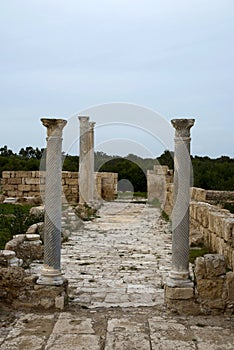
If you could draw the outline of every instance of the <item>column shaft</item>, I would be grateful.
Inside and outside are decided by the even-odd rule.
[[[90,162],[89,151],[90,147],[89,126],[89,117],[85,116],[81,116],[79,117],[80,125],[80,145],[79,168],[79,202],[80,204],[89,203],[90,195]]]
[[[173,286],[180,285],[187,285],[190,283],[189,278],[189,214],[190,194],[191,172],[190,147],[190,129],[194,123],[194,119],[176,119],[172,120],[172,126],[176,129],[175,138],[174,161],[174,206],[172,216],[172,269],[170,273],[169,283]]]
[[[91,203],[94,201],[95,197],[94,192],[95,194],[95,186],[94,167],[94,130],[95,122],[90,122],[89,125],[89,144],[90,166],[90,189],[89,193],[90,195],[89,202]]]
[[[58,285],[63,283],[63,279],[61,275],[60,267],[61,255],[61,221],[62,189],[62,130],[67,122],[61,119],[47,119],[43,118],[42,121],[43,125],[47,127],[47,137],[46,160],[46,173],[45,196],[45,223],[44,246],[44,267],[41,272],[38,282],[40,284],[47,284]]]

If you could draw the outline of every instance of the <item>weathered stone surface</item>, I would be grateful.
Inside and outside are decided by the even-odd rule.
[[[22,259],[25,266],[29,266],[30,263],[34,260],[43,260],[44,248],[41,241],[38,239],[39,235],[26,234],[24,235],[17,235],[13,237],[13,239],[6,244],[5,249],[14,251],[18,259]],[[28,240],[27,235],[32,238],[32,237],[35,239]]]
[[[206,277],[206,268],[205,264],[204,257],[198,257],[197,259],[196,257],[195,264],[195,271],[194,269],[196,278],[198,280],[202,279]]]
[[[35,224],[31,225],[28,229],[27,228],[26,235],[31,234],[36,234],[37,232],[37,224]]]
[[[225,278],[219,277],[221,278],[209,279],[202,279],[197,281],[197,289],[199,294],[201,298],[207,300],[211,300],[222,299],[223,297],[225,282]]]
[[[234,303],[234,272],[231,272],[231,271],[227,273],[226,276],[227,289],[228,299],[229,301]]]
[[[194,292],[193,288],[184,288],[172,287],[166,286],[165,289],[165,297],[171,299],[178,300],[176,299],[180,300],[180,299],[184,300],[193,298],[194,294]]]
[[[207,254],[204,256],[204,260],[206,272],[206,277],[209,278],[217,276],[217,277],[226,273],[226,264],[224,256],[216,254]]]
[[[107,336],[106,341],[105,350],[120,349],[133,349],[140,350],[144,349],[146,350],[150,350],[150,345],[149,338],[146,334],[143,325],[135,321],[131,321],[127,319],[113,319],[108,322],[107,331]]]
[[[37,216],[45,215],[44,214],[45,211],[44,206],[39,206],[37,207],[32,207],[30,210],[30,215]]]

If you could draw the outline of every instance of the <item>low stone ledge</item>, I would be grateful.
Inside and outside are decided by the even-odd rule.
[[[68,302],[68,281],[64,280],[63,284],[60,286],[56,286],[40,285],[36,284],[38,276],[27,274],[29,272],[20,267],[0,267],[0,300],[8,304],[12,307],[16,309],[21,308],[40,309],[42,308],[47,310],[52,309],[56,309],[63,310]]]
[[[26,268],[30,263],[35,260],[41,260],[43,259],[44,251],[44,247],[41,240],[39,235],[31,234],[24,234],[22,235],[18,235],[14,236],[12,240],[6,243],[5,250],[8,251],[14,251],[15,254],[17,258],[22,260],[23,264]]]
[[[181,315],[197,315],[202,314],[199,303],[197,302],[196,297],[194,294],[194,288],[191,287],[187,288],[170,287],[166,285],[165,287],[164,296],[165,304],[168,310],[171,312]]]
[[[167,299],[181,300],[185,300],[193,298],[194,294],[194,291],[192,287],[188,288],[184,288],[172,287],[166,286],[165,294]]]
[[[195,269],[194,269],[196,285],[197,295],[197,299],[200,304],[201,310],[205,313],[223,313],[234,314],[234,273],[231,271],[227,272],[227,265],[224,256],[217,254],[207,254],[203,256],[205,257],[200,257],[195,260]]]

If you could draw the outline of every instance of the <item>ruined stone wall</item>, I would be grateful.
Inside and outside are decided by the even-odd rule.
[[[102,198],[108,201],[111,201],[115,199],[117,194],[118,174],[116,173],[99,172],[97,173],[96,174],[96,184],[98,195]]]
[[[190,205],[190,214],[191,232],[196,231],[200,232],[203,238],[205,246],[209,248],[213,252],[215,252],[224,256],[230,269],[234,270],[234,215],[227,210],[221,209],[216,206],[209,204],[210,203],[192,201]]]
[[[234,214],[231,214],[228,210],[222,209],[215,205],[210,204],[216,201],[221,201],[232,200],[234,197],[234,192],[230,191],[210,191],[199,188],[192,187],[191,190],[190,217],[190,237],[197,233],[201,237],[204,244],[210,251],[224,256],[230,269],[234,270]],[[164,179],[165,200],[162,204],[162,208],[170,217],[173,209],[173,184],[169,181],[173,178],[169,177],[167,182]],[[157,172],[159,168],[156,168],[156,172],[149,173],[149,177],[148,186],[151,192],[148,196],[152,194],[152,190],[155,195],[162,187],[159,186],[158,190],[152,187],[157,187],[157,184],[161,185],[162,178],[162,174]],[[164,168],[161,169],[165,171]]]
[[[151,202],[157,199],[158,199],[161,204],[165,203],[165,198],[167,185],[171,183],[173,180],[173,174],[172,170],[169,170],[168,166],[166,166],[154,165],[154,166],[153,170],[148,170],[147,173],[147,187],[148,201]]]
[[[4,171],[2,174],[2,187],[3,195],[7,197],[15,197],[19,198],[24,197],[41,197],[45,182],[45,172],[33,171]],[[96,189],[99,196],[105,200],[113,200],[117,192],[117,188],[118,174],[114,173],[96,173]],[[62,180],[63,192],[68,202],[72,202],[77,203],[79,199],[78,176],[78,172],[73,172],[64,171],[62,174]]]

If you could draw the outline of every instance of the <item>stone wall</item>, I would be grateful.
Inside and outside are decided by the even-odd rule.
[[[228,271],[226,260],[223,255],[215,254],[207,254],[202,257],[198,257],[195,261],[194,272],[191,276],[194,283],[193,287],[186,287],[176,288],[165,286],[165,302],[168,308],[182,315],[193,315],[222,314],[224,313],[230,316],[234,314],[234,274],[232,271]]]
[[[100,197],[108,201],[111,201],[115,199],[117,194],[118,174],[116,173],[99,172],[97,173],[96,174],[96,187],[99,197]]]
[[[165,201],[166,189],[167,185],[171,183],[173,180],[173,174],[172,170],[169,170],[168,166],[166,166],[154,165],[154,166],[153,170],[148,170],[147,173],[147,185],[148,201],[151,202],[158,199],[162,205]]]
[[[234,274],[231,270],[227,272],[227,266],[226,261],[223,255],[213,254],[208,254],[203,257],[198,257],[195,262],[195,267],[194,271],[195,275],[195,281],[197,296],[197,301],[199,302],[201,310],[206,313],[211,311],[224,311],[228,313],[232,314],[234,310]]]
[[[212,204],[219,202],[234,202],[234,192],[232,191],[217,191],[205,190],[200,188],[192,187],[191,190],[191,201],[195,201],[204,202]],[[170,216],[172,212],[173,206],[173,183],[167,183],[166,188],[165,201],[162,209]]]
[[[234,214],[232,214],[227,210],[221,209],[216,206],[209,204],[210,203],[192,201],[190,205],[190,220],[191,226],[190,230],[192,235],[194,231],[200,233],[204,241],[204,245],[212,251],[222,255],[226,258],[227,264],[230,269],[234,270]]]
[[[222,255],[225,257],[227,264],[230,269],[234,270],[234,214],[231,214],[228,210],[222,209],[215,205],[211,204],[214,201],[221,201],[232,200],[234,197],[234,191],[213,191],[192,187],[191,190],[190,215],[190,235],[199,234],[205,246],[211,251]],[[162,179],[162,173],[166,171],[163,166],[162,169],[155,167],[154,173],[149,173],[149,177],[148,186],[151,190],[155,194],[160,192],[162,187],[160,186]],[[171,183],[172,175],[168,180],[164,187],[166,191],[165,196],[165,200],[162,204],[162,209],[170,216],[173,209],[173,184]],[[157,187],[157,186],[159,183],[159,190],[150,188]]]
[[[44,190],[45,178],[45,172],[33,171],[4,171],[2,174],[2,187],[3,195],[7,197],[15,197],[19,198],[26,197],[40,197],[44,194],[39,190]],[[96,173],[96,190],[99,196],[105,200],[113,200],[117,192],[117,188],[118,174],[114,173]],[[79,200],[78,177],[78,172],[73,172],[63,171],[62,174],[62,180],[63,192],[68,202],[72,202],[77,203]]]

